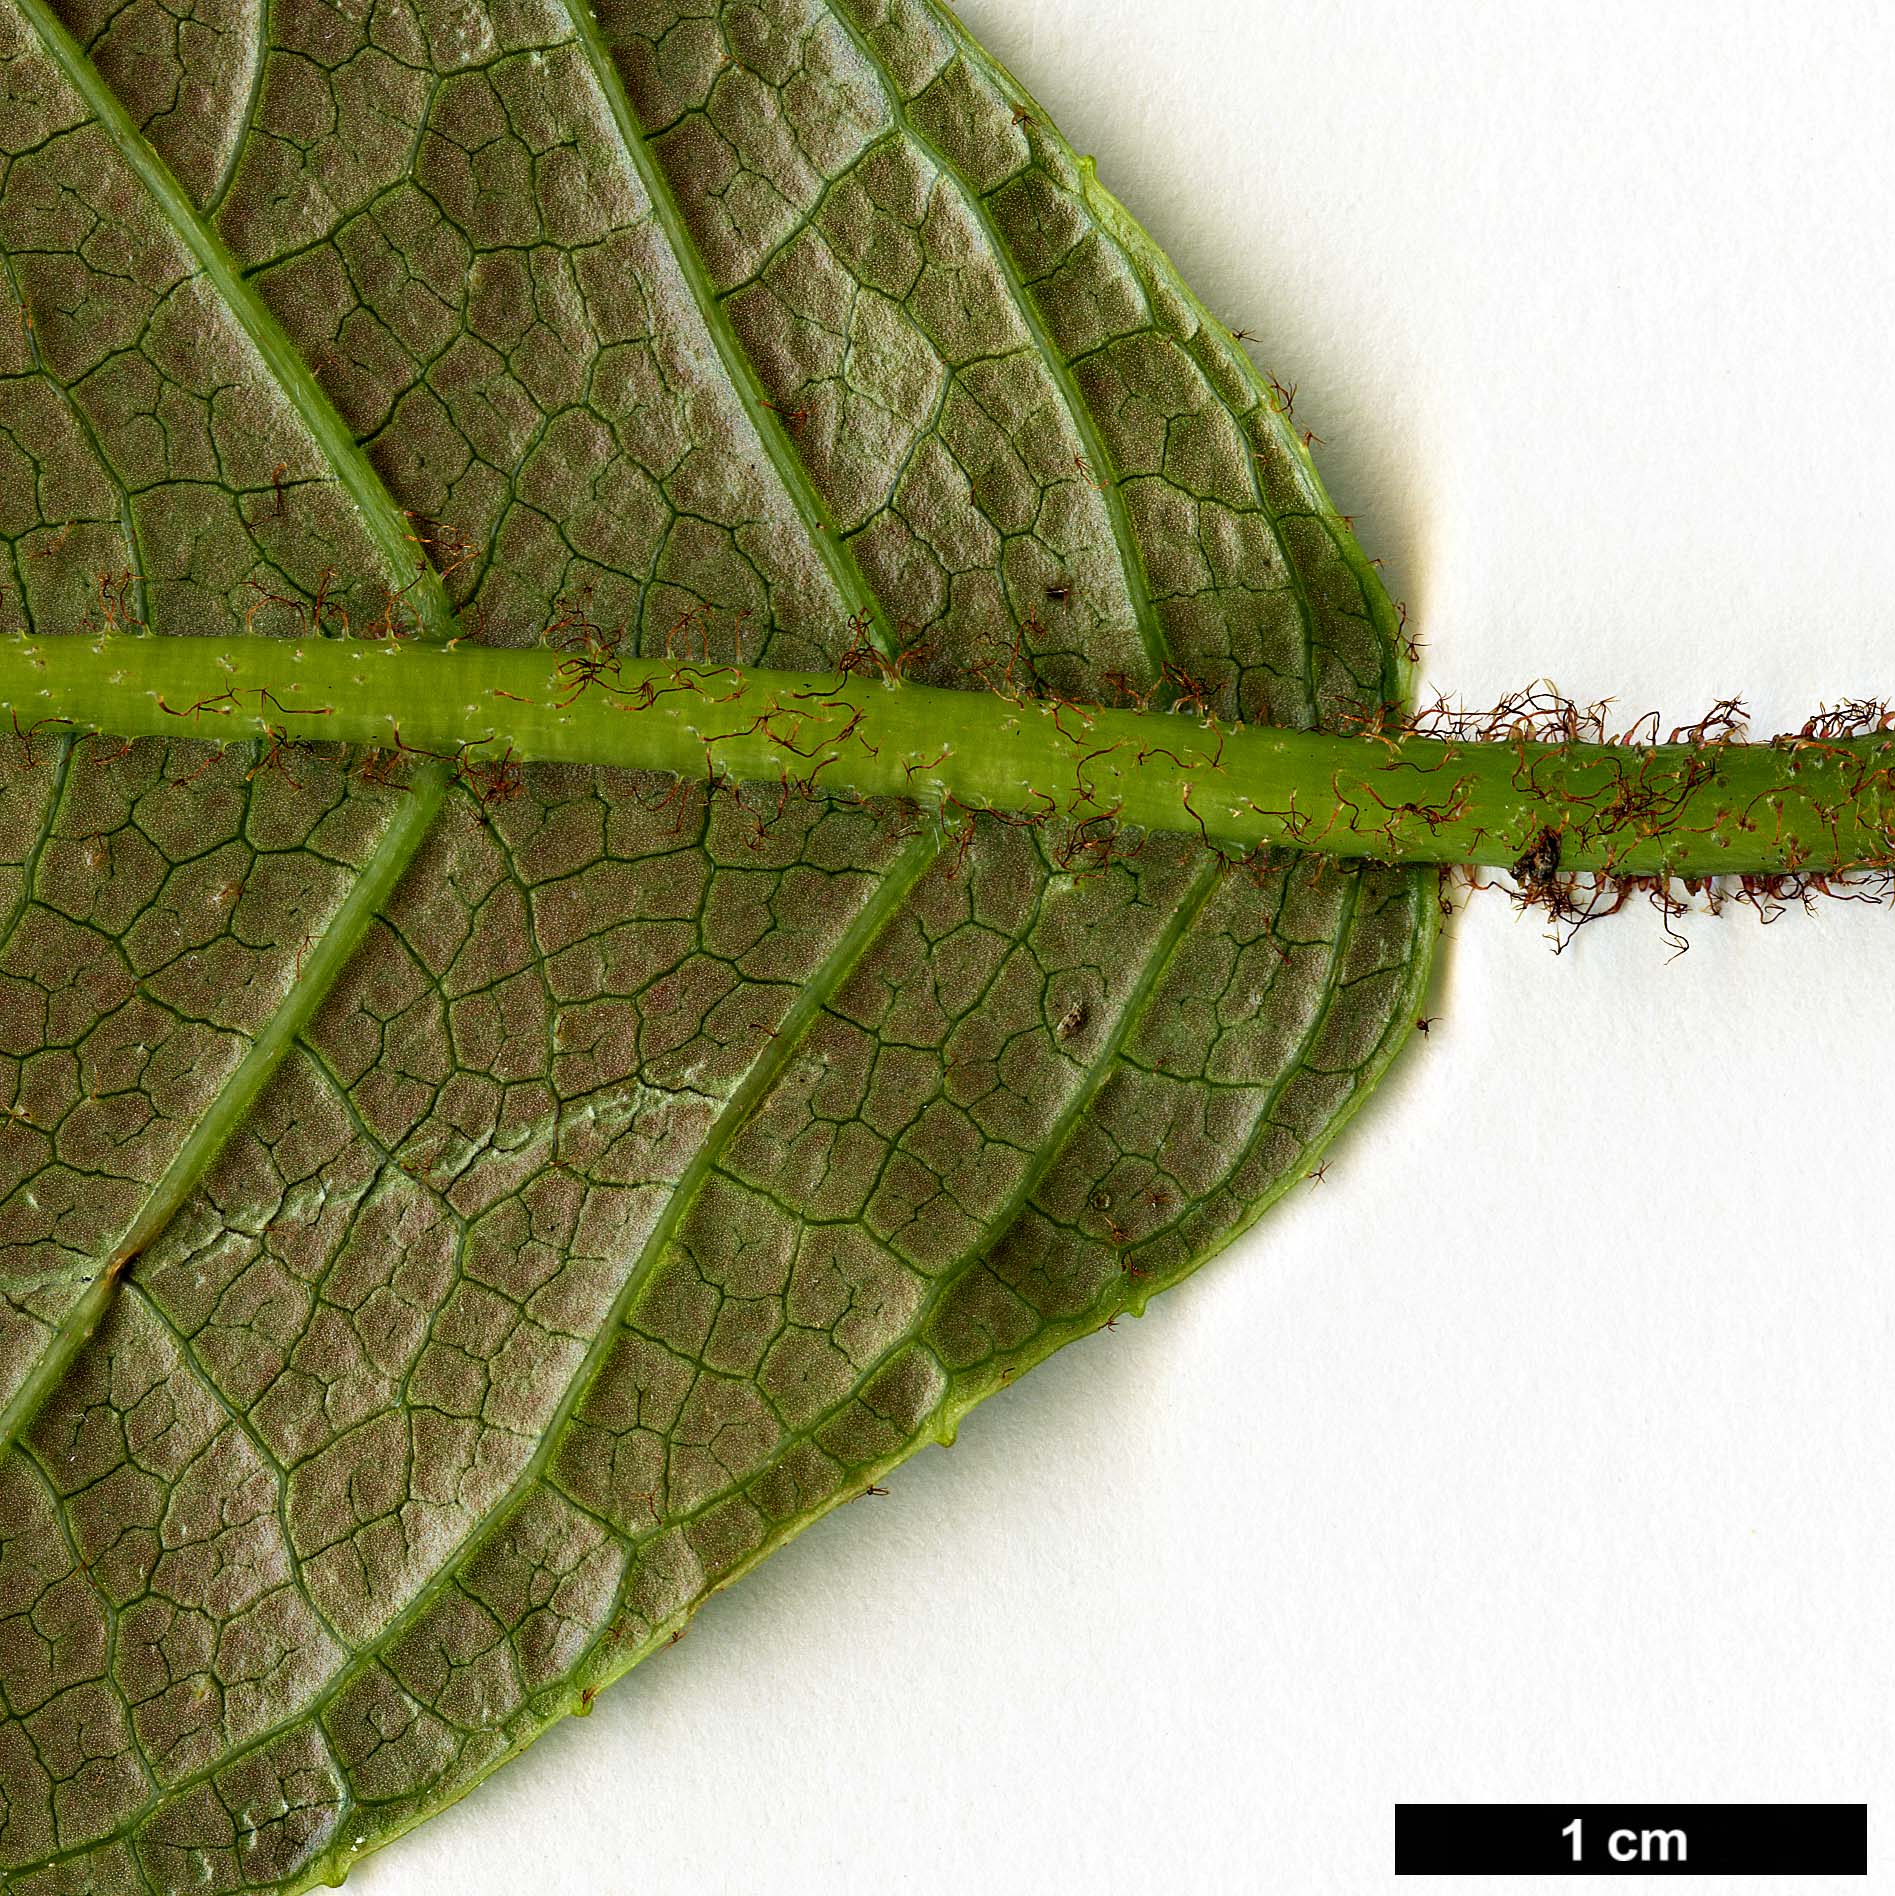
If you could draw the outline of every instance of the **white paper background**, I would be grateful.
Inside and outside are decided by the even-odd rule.
[[[461,1805],[356,1873],[366,1896],[430,1892],[1387,1889],[1396,1800],[1864,1800],[1895,1785],[1890,1447],[1895,1431],[1895,1276],[1889,1268],[1895,917],[1874,910],[1700,924],[1675,964],[1645,913],[1594,929],[1562,959],[1493,896],[1456,923],[1432,1010],[1444,1015],[1337,1150],[1332,1169],[1150,1315],[1064,1353],[895,1477],[891,1497],[847,1507],[705,1612],[692,1632]],[[1425,679],[1480,702],[1544,673],[1574,695],[1687,715],[1740,690],[1770,730],[1843,693],[1895,693],[1888,557],[1895,490],[1895,17],[1873,6],[1236,0],[969,0],[963,11],[1256,350],[1322,437],[1325,475],[1427,639]]]

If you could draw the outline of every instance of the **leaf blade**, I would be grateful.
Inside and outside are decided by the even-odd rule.
[[[400,879],[341,900],[362,936],[307,1019],[286,1012],[281,939],[253,1108],[156,1170],[152,1239],[0,1468],[21,1567],[81,1630],[45,1668],[0,1659],[1,1852],[25,1888],[307,1887],[438,1808],[683,1625],[700,1601],[1054,1349],[1183,1276],[1300,1174],[1402,1045],[1434,929],[1422,878],[1268,863],[1255,882],[1214,871],[1190,839],[1154,835],[1136,859],[1095,863],[993,820],[914,838],[901,811],[829,810],[600,769],[533,768],[509,802],[455,781]],[[1386,601],[1252,367],[1014,85],[934,6],[787,7],[817,65],[790,70],[774,40],[692,68],[675,114],[633,15],[423,6],[385,21],[407,59],[287,8],[261,16],[254,70],[209,87],[238,131],[182,127],[151,91],[135,134],[177,155],[232,267],[186,285],[214,338],[244,333],[236,305],[267,308],[373,475],[357,510],[415,518],[470,638],[530,639],[571,600],[651,653],[686,629],[719,656],[833,665],[866,615],[957,685],[1004,662],[1056,692],[1102,698],[1175,662],[1226,713],[1308,724],[1382,698],[1401,678]],[[56,869],[99,840],[127,857],[239,800],[245,849],[282,790],[276,750],[146,742],[88,760],[79,789],[110,824],[60,810],[12,856],[19,910],[0,950],[0,1080],[54,1100],[49,1152],[82,1108],[51,1089],[73,1035],[41,1026],[77,942],[146,1005],[139,919],[65,918]],[[854,287],[840,356],[769,328],[819,249]],[[717,225],[703,126],[781,192],[748,237]],[[253,471],[248,516],[304,546],[273,613],[303,630],[324,597],[304,526]],[[140,902],[183,942],[197,860],[183,842]],[[225,1000],[206,979],[138,1045],[149,1068]],[[68,1177],[32,1147],[0,1179],[11,1214]],[[359,825],[358,754],[295,764]],[[300,145],[280,135],[314,66],[334,117]],[[76,1791],[56,1771],[78,1730],[105,1744]],[[280,868],[313,859],[318,826],[252,852]],[[161,586],[149,616],[164,637],[205,628]],[[851,128],[806,176],[777,133],[819,147],[830,119]],[[0,765],[0,792],[33,803],[31,748]],[[912,238],[922,262],[901,298],[877,276]],[[193,1191],[167,1217],[163,1177],[204,1157]],[[75,591],[61,593],[17,587],[47,629]],[[1098,332],[1112,296],[1138,320]],[[780,225],[744,275],[737,250]]]

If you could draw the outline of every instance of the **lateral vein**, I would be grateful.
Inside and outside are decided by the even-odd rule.
[[[449,772],[445,763],[427,764],[410,783],[407,800],[326,928],[305,957],[287,999],[261,1030],[166,1169],[139,1213],[64,1317],[49,1344],[0,1414],[0,1454],[4,1453],[58,1385],[111,1304],[120,1276],[169,1224],[247,1114],[295,1038],[325,998],[433,824],[445,796]]]
[[[857,616],[884,657],[894,657],[899,647],[885,609],[826,515],[825,506],[780,419],[769,405],[758,371],[732,329],[685,222],[676,194],[648,143],[595,15],[583,0],[561,0],[573,30],[607,106],[623,148],[642,185],[727,376],[785,494],[795,508],[811,544],[846,607]]]
[[[46,0],[16,0],[46,50],[242,330],[355,505],[364,526],[398,582],[414,573],[404,592],[429,634],[445,639],[454,633],[454,614],[439,576],[421,555],[407,521],[302,356],[253,286],[246,280],[231,252]]]
[[[569,1422],[606,1363],[631,1306],[717,1160],[797,1050],[815,1020],[903,904],[906,896],[941,852],[941,833],[931,828],[912,838],[830,953],[801,987],[794,1003],[720,1109],[628,1271],[527,1462],[454,1556],[370,1639],[356,1649],[320,1691],[285,1718],[256,1733],[203,1770],[174,1783],[123,1825],[126,1831],[296,1725],[317,1717],[448,1590],[456,1574],[500,1531],[546,1470]]]

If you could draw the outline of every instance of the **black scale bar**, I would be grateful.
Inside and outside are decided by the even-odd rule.
[[[1402,1804],[1395,1808],[1395,1870],[1397,1875],[1867,1875],[1867,1806],[1862,1804],[1580,1804],[1558,1805]]]

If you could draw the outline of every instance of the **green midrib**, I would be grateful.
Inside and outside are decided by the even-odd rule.
[[[1639,875],[1840,874],[1895,865],[1895,734],[1631,745],[1557,739],[1484,740],[1395,731],[1352,734],[1224,724],[1212,718],[842,676],[464,644],[454,651],[410,641],[102,637],[0,638],[0,715],[23,735],[65,724],[117,735],[284,741],[288,736],[427,754],[471,769],[501,761],[601,765],[779,786],[782,795],[904,800],[951,822],[975,811],[1191,834],[1238,854],[1265,844],[1375,861],[1511,866],[1549,840],[1560,871]]]
[[[362,523],[428,634],[442,639],[454,634],[454,614],[439,576],[421,555],[408,523],[304,359],[237,264],[227,247],[46,0],[15,0],[49,54],[147,194],[164,221],[217,292],[354,504]]]

